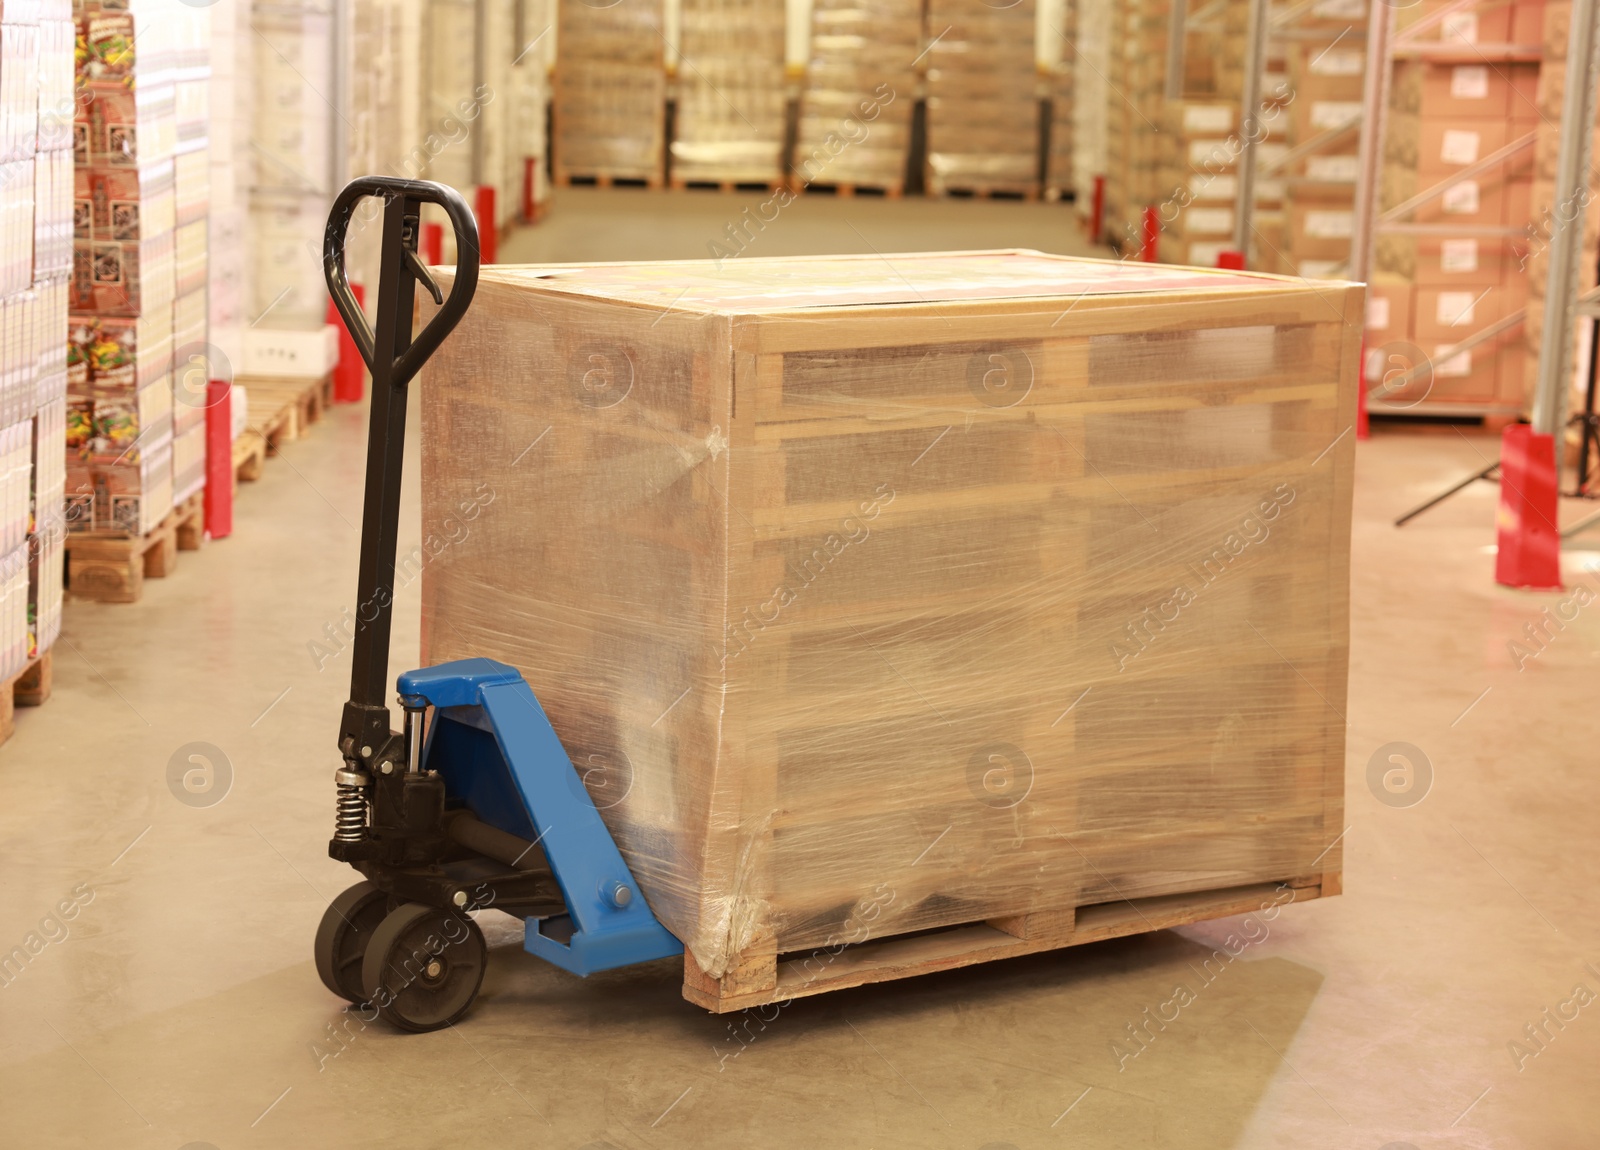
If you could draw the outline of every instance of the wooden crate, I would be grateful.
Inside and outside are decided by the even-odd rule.
[[[1250,274],[1116,264],[1013,252],[562,268],[486,270],[473,309],[424,374],[424,523],[456,523],[455,542],[423,565],[425,662],[483,654],[521,667],[595,794],[653,909],[687,945],[685,997],[717,1011],[1251,909],[1264,889],[1334,894],[1340,868],[1350,485],[1361,288]],[[849,944],[817,974],[810,957]]]

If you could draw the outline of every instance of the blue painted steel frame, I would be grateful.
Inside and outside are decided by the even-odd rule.
[[[515,667],[481,658],[450,662],[400,675],[397,689],[408,706],[421,699],[438,709],[425,751],[424,767],[441,773],[449,799],[462,801],[481,821],[537,842],[546,855],[569,910],[561,919],[526,919],[525,949],[579,976],[683,953],[681,944],[654,916],[532,690]],[[570,939],[560,939],[570,925]]]

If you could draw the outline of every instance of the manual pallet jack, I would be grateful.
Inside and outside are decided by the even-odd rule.
[[[331,902],[316,933],[316,970],[329,990],[407,1031],[428,1031],[451,1025],[469,1009],[482,983],[488,955],[483,935],[468,912],[490,906],[525,919],[525,949],[579,976],[683,953],[681,943],[657,921],[531,688],[514,667],[477,657],[400,674],[397,685],[404,729],[393,732],[386,696],[408,385],[463,317],[476,291],[480,258],[478,229],[466,201],[452,189],[432,182],[368,176],[349,183],[332,206],[324,241],[324,272],[332,298],[373,378],[358,581],[359,625],[354,639],[351,691],[339,729],[336,827],[328,852],[365,876]],[[369,324],[346,276],[344,243],[356,205],[369,197],[383,201],[380,278],[374,327]],[[454,228],[458,256],[452,290],[446,299],[417,254],[423,204],[442,207]],[[416,285],[426,289],[440,309],[413,338]]]

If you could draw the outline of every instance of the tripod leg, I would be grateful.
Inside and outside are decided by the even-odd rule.
[[[1489,479],[1492,472],[1497,471],[1500,465],[1498,460],[1481,470],[1467,477],[1436,496],[1412,509],[1394,521],[1397,528],[1403,526],[1412,519],[1477,481]]]

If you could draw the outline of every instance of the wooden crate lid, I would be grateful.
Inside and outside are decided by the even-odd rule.
[[[806,309],[983,300],[1076,298],[1134,293],[1271,292],[1302,286],[1303,280],[1267,274],[1060,256],[1029,250],[984,251],[521,266],[499,265],[482,269],[483,283],[670,310],[720,314],[750,314]]]

